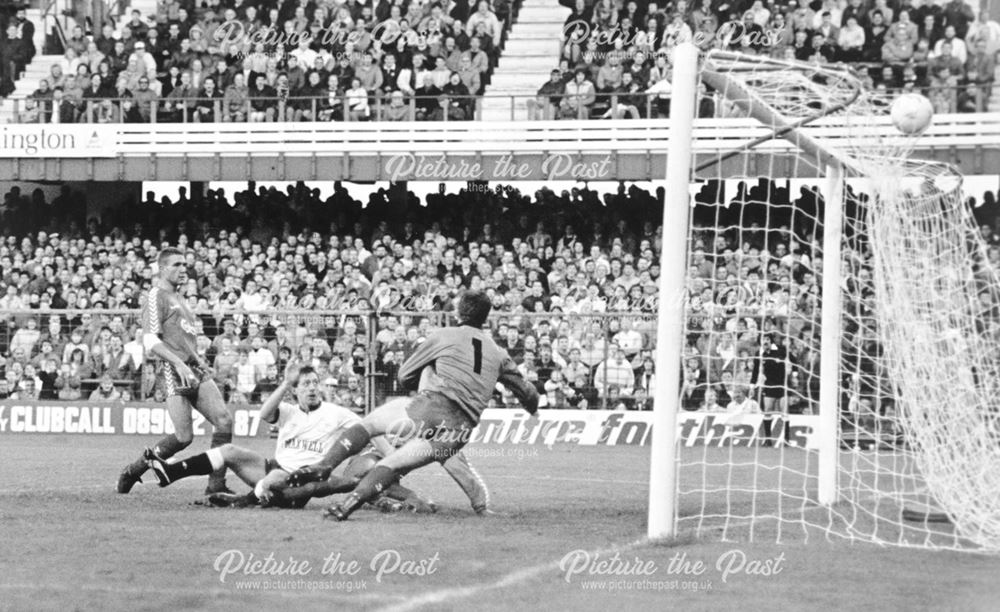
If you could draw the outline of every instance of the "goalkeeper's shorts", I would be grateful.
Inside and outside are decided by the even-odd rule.
[[[185,385],[182,381],[175,367],[171,364],[167,362],[162,362],[160,372],[166,397],[179,396],[184,397],[193,402],[197,399],[201,384],[207,381],[212,380],[206,371],[196,364],[187,363],[195,375],[196,380],[190,384]]]
[[[431,443],[435,461],[442,462],[446,461],[460,450],[471,440],[472,432],[476,425],[472,418],[454,401],[441,393],[424,391],[415,396],[405,410],[415,426],[413,437],[426,439]]]

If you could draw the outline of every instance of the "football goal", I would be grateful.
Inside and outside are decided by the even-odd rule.
[[[905,108],[877,90],[868,90],[852,70],[718,51],[701,54],[690,44],[675,47],[657,337],[657,384],[651,457],[648,536],[658,538],[688,534],[725,540],[786,542],[822,539],[984,552],[1000,552],[1000,340],[994,320],[1000,284],[965,200],[961,175],[950,165],[913,159],[909,153],[929,121],[918,98]],[[743,119],[695,120],[698,100],[712,94],[723,116]],[[706,145],[715,135],[738,130],[743,144],[721,154]]]

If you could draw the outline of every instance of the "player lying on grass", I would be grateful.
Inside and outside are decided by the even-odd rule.
[[[288,507],[303,507],[311,497],[323,497],[339,492],[351,490],[384,454],[392,451],[392,447],[384,437],[373,439],[369,452],[354,458],[341,475],[333,475],[327,480],[288,490],[287,478],[292,470],[320,459],[328,452],[337,434],[345,427],[359,423],[361,419],[348,409],[321,400],[318,376],[313,368],[290,364],[281,383],[262,405],[260,416],[264,421],[280,426],[274,459],[268,459],[252,450],[229,444],[175,463],[166,463],[150,452],[149,461],[161,487],[186,477],[205,474],[222,466],[230,468],[254,490],[250,494],[238,496],[224,493],[210,495],[209,500],[214,505],[243,507],[260,504]],[[468,494],[476,511],[485,511],[489,494],[479,477],[463,457],[456,457],[444,467]],[[384,509],[410,509],[414,511],[435,511],[435,505],[414,491],[395,483],[385,491],[386,503],[378,504]],[[282,402],[288,390],[294,390],[297,404]]]
[[[166,436],[123,469],[118,478],[117,493],[128,494],[148,468],[147,454],[152,453],[164,461],[191,444],[193,437],[192,409],[200,411],[214,427],[211,443],[213,449],[232,442],[232,417],[226,408],[223,396],[212,378],[209,366],[198,354],[196,348],[197,327],[196,318],[177,289],[187,283],[187,266],[183,252],[175,248],[163,248],[157,258],[158,276],[154,281],[142,310],[142,343],[148,354],[161,362],[160,371],[167,397],[166,405],[175,433]],[[225,482],[225,469],[220,469],[212,473],[205,493],[228,492]]]
[[[444,462],[456,455],[467,442],[498,382],[506,386],[533,416],[537,411],[539,396],[535,388],[522,377],[512,360],[483,329],[491,309],[491,300],[481,291],[466,291],[460,299],[458,307],[459,325],[432,333],[400,368],[399,379],[404,388],[416,391],[424,369],[432,365],[437,373],[428,386],[412,398],[383,405],[365,417],[361,423],[348,427],[339,434],[332,448],[321,461],[293,472],[289,481],[293,486],[328,480],[335,468],[348,458],[358,453],[376,436],[406,432],[402,446],[385,457],[367,474],[342,503],[331,505],[325,514],[339,521],[346,520],[356,509],[377,496],[400,477],[413,470],[433,462]]]

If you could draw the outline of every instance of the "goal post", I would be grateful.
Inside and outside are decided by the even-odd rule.
[[[844,168],[837,164],[827,166],[824,217],[822,291],[820,358],[819,445],[817,491],[818,502],[823,505],[835,504],[838,500],[838,481],[840,422],[841,311],[842,291],[841,246],[843,234],[842,214],[844,203]]]
[[[716,51],[700,54],[691,44],[675,47],[660,275],[648,518],[649,538],[689,535],[730,540],[801,542],[814,538],[935,549],[1000,553],[1000,294],[1000,274],[967,206],[961,174],[948,164],[911,159],[917,136],[895,129],[889,118],[890,101],[879,92],[866,90],[857,74],[835,66]],[[724,115],[754,119],[744,141],[740,127],[716,126],[743,141],[693,168],[693,138],[699,82],[716,95]],[[702,187],[689,189],[695,177]]]
[[[655,365],[656,374],[652,423],[647,537],[654,539],[676,536],[677,464],[677,419],[681,389],[681,358],[683,350],[685,282],[690,210],[690,195],[689,190],[692,158],[693,124],[697,111],[699,50],[694,44],[684,43],[675,48],[670,115],[669,144],[666,169],[658,308]]]

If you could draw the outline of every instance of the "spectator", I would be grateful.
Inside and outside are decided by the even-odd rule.
[[[133,53],[127,58],[126,65],[134,58],[137,66],[145,69],[146,76],[151,79],[156,78],[158,67],[155,59],[151,54],[146,52],[146,43],[140,41],[135,43]]]
[[[25,325],[16,331],[10,341],[10,351],[13,353],[19,350],[24,352],[25,355],[30,355],[41,337],[41,333],[38,329],[38,321],[33,317],[29,317],[26,321]]]
[[[324,96],[319,100],[318,112],[320,121],[335,121],[344,119],[344,92],[340,86],[338,75],[332,74],[328,76]]]
[[[944,36],[934,44],[934,50],[930,57],[935,58],[944,54],[945,45],[950,49],[950,55],[956,59],[962,64],[965,64],[968,59],[968,52],[964,40],[956,36],[956,27],[949,25],[944,28]]]
[[[759,414],[761,411],[757,402],[748,396],[747,389],[742,386],[737,386],[733,392],[733,397],[726,409],[726,414]]]
[[[409,121],[415,119],[411,115],[410,107],[406,105],[403,92],[401,91],[394,91],[390,96],[389,104],[385,109],[385,113],[384,120],[393,121]]]
[[[652,410],[655,391],[655,371],[653,357],[648,355],[644,357],[640,366],[635,372],[634,393],[638,409],[648,410]]]
[[[356,76],[351,80],[351,88],[345,92],[346,109],[352,121],[363,121],[369,119],[371,113],[369,105],[369,95],[368,90],[362,84],[362,79]]]
[[[19,37],[17,25],[12,23],[7,28],[5,37],[0,42],[0,75],[4,79],[0,86],[0,95],[9,95],[14,89],[14,81],[18,80],[25,66],[28,62],[26,50]]]
[[[622,76],[621,84],[611,93],[613,97],[609,101],[609,109],[601,117],[606,118],[620,118],[626,115],[633,119],[639,119],[643,114],[639,107],[645,108],[645,101],[646,97],[638,83],[634,82],[632,72],[625,72]]]
[[[943,66],[935,68],[933,65],[930,69],[932,73],[931,86],[929,93],[929,98],[934,108],[934,113],[952,113],[956,112],[957,106],[957,100],[956,96],[958,83],[958,78],[946,67]]]
[[[14,19],[9,23],[14,29],[14,37],[20,42],[24,59],[24,63],[21,67],[25,66],[32,61],[36,53],[36,49],[34,41],[35,27],[32,21],[27,19],[26,10],[23,6],[16,9]]]
[[[574,80],[566,84],[565,94],[561,101],[560,114],[563,119],[579,119],[588,118],[590,106],[594,104],[596,94],[593,83],[588,80],[586,71],[578,68],[574,74]]]
[[[265,75],[257,73],[255,78],[254,85],[249,93],[250,111],[248,120],[251,122],[271,122],[275,121],[277,112],[276,99],[276,90],[267,83]]]
[[[865,30],[860,26],[856,17],[852,15],[847,17],[845,25],[840,30],[837,39],[837,45],[840,49],[840,57],[842,61],[849,62],[860,62],[863,58],[863,50],[866,43],[865,35]]]
[[[105,375],[100,378],[98,388],[91,393],[88,399],[91,401],[113,401],[121,399],[121,393],[114,385],[113,379],[109,375]]]
[[[552,409],[565,409],[571,407],[571,401],[575,399],[576,393],[575,389],[566,381],[561,370],[557,368],[552,371],[550,376],[544,383],[544,396],[546,399],[546,407]]]
[[[865,29],[864,33],[865,37],[865,43],[862,53],[862,60],[868,62],[877,62],[881,60],[882,54],[882,50],[886,43],[886,37],[890,30],[881,11],[876,10],[871,13],[869,24]]]
[[[191,82],[191,74],[187,72],[182,72],[178,83],[174,86],[164,100],[162,113],[158,116],[158,120],[165,122],[189,122],[194,108],[197,91]]]
[[[196,122],[207,123],[216,122],[221,118],[225,100],[224,94],[217,88],[214,76],[206,76],[203,81],[203,89],[197,94],[197,98],[194,104],[194,119]]]
[[[275,363],[268,364],[263,372],[259,377],[253,391],[248,399],[253,404],[258,404],[262,402],[279,386],[280,382],[278,378],[278,369]]]
[[[244,82],[244,78],[242,73],[236,73],[233,77],[232,84],[226,89],[223,100],[224,102],[224,121],[229,122],[242,122],[247,121],[248,117],[249,99],[249,91]]]
[[[994,57],[1000,46],[1000,24],[991,19],[988,11],[981,10],[976,21],[970,25],[966,39],[967,43],[970,48],[974,47],[976,42],[981,41],[985,42],[986,46],[986,52]]]
[[[986,40],[977,39],[973,46],[973,51],[967,61],[965,68],[966,76],[970,84],[974,86],[975,112],[984,112],[988,110],[988,102],[992,96],[994,77],[996,69],[996,62],[994,56],[988,53]]]
[[[249,360],[249,351],[241,347],[237,353],[237,362],[232,368],[231,378],[234,382],[234,390],[246,398],[251,396],[257,384],[258,376],[257,369]],[[247,403],[244,399],[241,403]]]
[[[945,36],[948,37],[947,30],[952,29],[952,37],[957,36],[958,39],[964,40],[968,33],[969,26],[975,19],[975,15],[971,6],[964,0],[951,0],[943,5],[943,11],[944,23],[946,26]],[[963,55],[958,50],[956,45],[953,45],[955,55],[960,57]]]
[[[441,94],[441,90],[435,85],[435,78],[432,73],[428,72],[423,75],[423,84],[415,90],[416,106],[416,116],[417,120],[429,120],[435,112],[438,107],[438,100]]]
[[[624,353],[618,345],[612,345],[609,358],[598,365],[594,373],[594,382],[600,398],[613,401],[617,400],[622,396],[631,396],[634,390],[635,377],[631,366]]]
[[[500,45],[500,38],[502,31],[501,25],[495,13],[490,10],[489,3],[485,0],[480,0],[478,7],[476,12],[470,16],[466,24],[465,31],[466,35],[471,39],[481,26],[483,32],[488,36],[493,46],[496,47]]]
[[[17,390],[10,395],[11,399],[14,399],[22,401],[36,401],[40,399],[41,390],[40,387],[34,378],[24,378]]]
[[[365,53],[362,57],[362,62],[353,75],[352,84],[352,89],[362,88],[368,92],[378,91],[382,89],[384,82],[384,77],[381,68],[375,63],[373,55]],[[354,79],[358,79],[359,87],[354,87]]]
[[[468,91],[470,95],[477,96],[481,93],[482,86],[480,78],[480,71],[473,66],[471,56],[467,53],[462,55],[459,68],[457,72],[461,82]]]
[[[950,75],[956,77],[956,84],[958,79],[964,76],[964,63],[957,57],[952,54],[952,48],[949,43],[945,42],[939,48],[939,52],[931,57],[928,63],[928,69],[931,74],[939,74],[943,70],[947,70]]]
[[[76,25],[72,28],[70,36],[65,42],[64,46],[67,50],[71,49],[75,52],[77,56],[83,55],[86,51],[88,42],[84,36],[83,29],[78,25]]]
[[[702,412],[723,412],[728,411],[724,408],[718,403],[718,396],[715,390],[709,388],[705,393],[703,402],[702,403],[698,410]]]
[[[28,123],[49,122],[51,114],[51,109],[52,91],[49,87],[49,83],[47,79],[41,79],[38,88],[27,99],[25,105],[26,110],[21,121]]]

